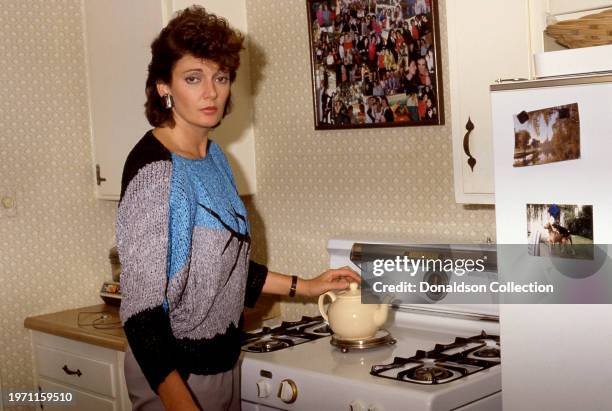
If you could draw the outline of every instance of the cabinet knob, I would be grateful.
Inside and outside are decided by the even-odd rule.
[[[96,181],[98,186],[100,186],[102,182],[104,182],[108,179],[101,177],[100,168],[99,164],[96,164]]]
[[[465,127],[467,131],[464,136],[463,143],[463,148],[465,153],[468,157],[468,164],[473,172],[475,164],[477,163],[476,159],[471,155],[469,147],[469,138],[471,133],[475,127],[470,118],[468,116],[468,120]]]
[[[79,378],[82,374],[82,373],[79,368],[75,371],[71,370],[67,365],[63,365],[62,370],[68,375],[77,375]]]

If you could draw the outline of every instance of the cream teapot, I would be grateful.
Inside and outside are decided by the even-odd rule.
[[[319,297],[318,304],[320,313],[327,322],[337,338],[349,340],[358,340],[367,339],[374,336],[379,328],[385,323],[388,313],[388,304],[361,304],[361,293],[357,287],[357,283],[350,283],[349,289],[336,293],[329,291]],[[326,308],[324,304],[327,296],[331,299],[331,304]]]

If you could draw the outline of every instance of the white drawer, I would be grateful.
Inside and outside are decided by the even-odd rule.
[[[116,403],[110,400],[88,393],[82,392],[77,389],[50,381],[44,378],[39,378],[39,385],[42,392],[49,393],[71,393],[73,397],[70,403],[63,403],[59,402],[55,403],[50,402],[44,403],[44,411],[63,411],[67,410],[90,411],[118,411]]]
[[[73,353],[44,346],[35,346],[36,351],[37,367],[40,376],[44,376],[57,381],[69,384],[97,393],[111,397],[115,397],[114,382],[114,374],[115,372],[113,363],[104,362],[83,357]]]
[[[118,396],[117,389],[118,383],[118,366],[122,353],[109,349],[66,338],[39,332],[33,331],[33,346],[36,369],[39,376],[54,380],[59,383],[67,384],[113,398]]]

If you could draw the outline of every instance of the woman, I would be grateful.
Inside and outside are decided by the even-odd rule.
[[[146,115],[154,129],[146,133],[129,154],[124,169],[116,231],[119,254],[123,268],[121,279],[122,296],[121,316],[129,346],[125,361],[125,376],[134,410],[234,410],[240,408],[238,356],[240,352],[240,323],[244,305],[253,306],[260,293],[315,296],[328,290],[345,288],[349,281],[359,281],[359,277],[349,269],[330,270],[311,280],[269,272],[266,267],[250,261],[250,231],[244,205],[238,195],[230,168],[219,146],[208,138],[209,131],[217,126],[230,107],[230,85],[235,79],[243,37],[229,27],[226,21],[194,6],[179,13],[151,44],[152,55],[146,85]]]
[[[426,61],[425,57],[419,57],[417,60],[418,77],[418,81],[420,85],[425,86],[431,86],[432,84],[431,79]]]
[[[434,70],[434,60],[433,51],[430,46],[430,48],[427,51],[426,55],[425,56],[426,61],[428,70],[430,74],[433,74]]]
[[[322,26],[328,27],[332,24],[333,20],[331,13],[328,8],[327,4],[323,2],[323,7],[322,14],[323,22]]]
[[[363,103],[359,103],[359,111],[357,114],[357,124],[365,124],[366,122],[366,117],[365,106]]]
[[[427,93],[423,93],[422,97],[419,99],[418,106],[418,111],[419,119],[422,120],[426,119],[426,114],[428,105],[429,97]]]
[[[414,94],[418,92],[418,85],[417,66],[415,61],[411,60],[408,65],[406,72],[402,80],[402,84],[403,90],[407,95]]]
[[[381,99],[382,106],[382,110],[384,121],[390,123],[394,122],[394,115],[393,111],[390,106],[388,100],[386,96],[382,96]]]
[[[323,13],[323,6],[320,4],[319,3],[316,13],[316,18],[318,23],[320,27],[324,26],[325,22],[324,16]]]

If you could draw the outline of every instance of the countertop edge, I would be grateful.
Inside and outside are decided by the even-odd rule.
[[[98,330],[88,327],[83,329],[77,325],[76,317],[78,316],[78,312],[92,308],[90,307],[83,307],[78,309],[62,311],[57,313],[33,316],[27,317],[24,321],[24,328],[45,333],[110,349],[125,352],[128,344],[126,338],[109,334],[102,334]],[[68,325],[63,321],[56,319],[62,316],[66,316],[74,314],[75,318],[74,325]]]
[[[28,316],[24,321],[24,328],[101,347],[123,352],[127,351],[128,345],[127,339],[121,325],[118,308],[104,304],[74,308],[46,314]],[[277,296],[259,298],[256,308],[244,310],[244,324],[247,329],[254,329],[262,326],[262,321],[280,315],[280,310]]]

